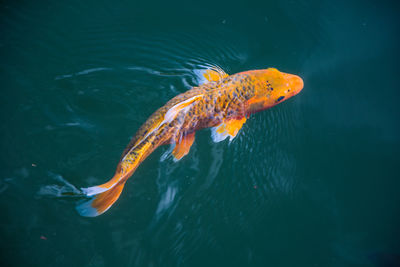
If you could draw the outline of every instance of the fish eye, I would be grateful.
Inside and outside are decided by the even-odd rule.
[[[281,96],[275,101],[278,102],[279,102],[285,98],[285,96]]]

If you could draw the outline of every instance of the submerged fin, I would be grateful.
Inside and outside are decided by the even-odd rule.
[[[94,217],[99,215],[103,213],[109,209],[115,202],[119,197],[125,184],[125,181],[122,181],[117,184],[103,192],[94,196],[89,200],[79,204],[76,208],[78,212],[81,216],[90,217]]]
[[[181,139],[176,145],[173,151],[172,150],[172,154],[174,157],[174,161],[178,161],[179,160],[187,154],[188,154],[193,143],[195,138],[195,132],[193,132],[182,137]]]
[[[229,136],[230,141],[232,141],[235,137],[240,129],[241,129],[246,120],[245,116],[240,119],[231,119],[223,122],[217,126],[212,128],[211,129],[211,136],[214,142],[219,142],[224,140]]]

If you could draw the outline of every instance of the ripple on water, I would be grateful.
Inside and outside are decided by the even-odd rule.
[[[52,197],[58,197],[77,196],[81,196],[82,194],[80,190],[78,189],[64,178],[60,175],[51,173],[49,173],[49,177],[50,175],[58,184],[47,185],[41,186],[38,192],[37,191],[37,195],[41,196]]]
[[[124,131],[121,136],[131,136],[149,115],[175,95],[197,85],[200,81],[200,71],[204,69],[221,69],[229,73],[244,70],[240,67],[248,58],[247,45],[236,38],[235,34],[218,28],[213,31],[207,30],[207,34],[195,33],[134,33],[129,30],[129,24],[115,25],[84,25],[74,38],[64,38],[62,33],[50,28],[46,30],[53,40],[46,43],[38,42],[31,45],[41,51],[49,51],[54,67],[49,78],[54,84],[43,89],[54,96],[54,103],[47,103],[45,98],[39,98],[38,103],[46,120],[44,125],[50,125],[53,130],[63,128],[83,130],[75,135],[62,136],[66,142],[72,143],[89,129],[98,136],[117,138],[115,133],[108,135],[101,130],[108,129]],[[156,183],[158,191],[158,198],[148,230],[151,234],[151,241],[163,240],[171,245],[159,249],[164,253],[172,253],[179,262],[184,262],[202,245],[221,252],[221,244],[218,240],[217,228],[233,218],[237,226],[241,230],[249,227],[248,213],[252,218],[261,213],[268,213],[266,207],[279,205],[271,200],[271,195],[290,196],[294,186],[295,163],[289,152],[281,147],[283,140],[290,140],[292,133],[287,133],[287,121],[293,115],[284,109],[254,116],[244,127],[237,138],[229,145],[225,142],[215,144],[210,141],[209,130],[202,131],[191,149],[191,153],[178,163],[167,160],[158,164]],[[107,143],[109,147],[103,148],[103,139],[93,137],[92,152],[81,153],[79,158],[65,154],[67,164],[84,169],[89,164],[97,165],[109,159],[101,154],[112,147],[126,145],[126,139]],[[60,197],[67,193],[79,193],[79,190],[59,175],[55,175],[56,183],[52,185],[43,185],[38,192],[39,196]],[[151,255],[134,244],[133,248],[136,261]],[[79,182],[82,186],[102,181],[86,175],[86,180]],[[251,199],[255,207],[247,207],[242,203],[245,198]],[[124,239],[121,231],[114,235],[115,240]],[[219,218],[219,225],[215,225],[215,218]],[[196,149],[200,144],[203,149]]]

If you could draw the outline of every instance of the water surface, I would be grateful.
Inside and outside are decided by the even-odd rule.
[[[399,38],[398,6],[389,1],[275,1],[232,3],[205,2],[176,4],[170,2],[108,1],[5,1],[0,8],[1,140],[0,199],[2,214],[0,232],[1,266],[387,266],[399,264],[400,246],[399,185],[399,91],[398,80]],[[251,117],[233,142],[212,143],[209,130],[200,131],[189,155],[177,163],[159,160],[168,147],[160,148],[142,164],[127,185],[117,204],[104,215],[94,218],[80,217],[74,209],[79,198],[62,194],[78,192],[79,188],[103,183],[112,176],[121,153],[137,129],[154,111],[174,96],[198,84],[198,70],[217,66],[230,74],[246,70],[271,67],[302,76],[306,86],[299,95],[273,108]]]

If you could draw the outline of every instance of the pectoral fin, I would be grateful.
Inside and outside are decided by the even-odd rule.
[[[173,151],[172,152],[173,157],[174,155],[174,160],[177,161],[179,160],[187,154],[188,154],[193,143],[195,138],[195,132],[193,132],[182,137],[179,142],[177,142],[175,147]]]
[[[246,121],[246,117],[243,117],[239,119],[230,119],[221,123],[221,124],[215,127],[211,128],[211,135],[214,142],[218,142],[222,141],[228,137],[228,135],[231,142],[235,137],[240,129],[241,129],[243,125]]]

